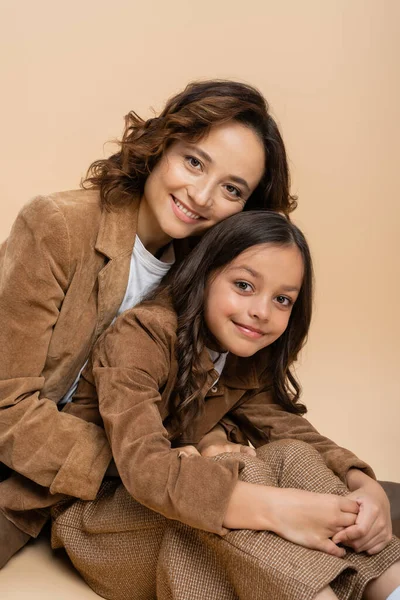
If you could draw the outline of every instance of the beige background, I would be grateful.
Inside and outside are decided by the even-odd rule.
[[[68,4],[50,0],[0,0],[1,112],[0,238],[4,240],[19,208],[35,194],[76,187],[90,162],[112,151],[104,142],[121,134],[123,116],[130,108],[147,117],[151,106],[159,110],[165,99],[191,79],[217,77],[235,78],[257,85],[269,100],[286,139],[293,176],[293,190],[301,197],[295,218],[308,235],[315,258],[317,284],[316,311],[310,339],[299,369],[311,421],[323,432],[374,465],[379,477],[400,480],[399,316],[400,280],[398,237],[400,215],[397,185],[399,152],[399,103],[400,3],[396,0],[256,0],[142,1],[69,0]]]

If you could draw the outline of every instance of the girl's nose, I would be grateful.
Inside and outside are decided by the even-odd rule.
[[[270,301],[264,298],[259,298],[253,297],[253,301],[250,312],[252,317],[264,321],[269,321],[271,314],[271,308]]]

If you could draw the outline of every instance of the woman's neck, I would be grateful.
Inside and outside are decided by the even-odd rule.
[[[173,239],[165,233],[161,228],[154,215],[150,210],[146,202],[141,202],[139,208],[137,226],[137,234],[145,248],[154,256],[158,256],[160,250],[169,244]]]

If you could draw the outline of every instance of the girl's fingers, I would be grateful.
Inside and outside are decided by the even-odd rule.
[[[343,548],[338,547],[332,540],[328,539],[327,539],[322,542],[321,543],[318,549],[318,550],[322,551],[339,558],[343,558],[345,556],[346,552]]]
[[[382,542],[373,546],[371,549],[367,550],[366,551],[367,554],[370,555],[378,554],[380,552],[387,546],[387,542]]]
[[[251,455],[252,456],[256,456],[256,450],[253,448],[249,446],[245,445],[240,445],[240,452],[243,454]]]
[[[360,541],[357,545],[357,552],[360,552],[369,551],[377,546],[382,546],[380,545],[385,544],[384,536],[380,533],[378,533],[378,534],[374,536],[369,540],[364,542],[364,540],[360,540]]]
[[[354,500],[348,497],[341,497],[339,506],[341,511],[348,513],[358,514],[360,510],[360,507],[356,500]]]
[[[338,525],[339,525],[343,528],[349,527],[354,525],[356,523],[357,515],[351,512],[342,512],[340,515],[339,521]]]
[[[179,458],[183,457],[187,457],[191,455],[201,455],[198,451],[194,446],[190,445],[188,446],[184,446],[180,448],[179,449],[178,456]]]
[[[341,543],[347,545],[351,545],[355,540],[359,538],[359,531],[356,524],[354,524],[344,529],[336,534],[332,537],[332,541],[336,544]]]

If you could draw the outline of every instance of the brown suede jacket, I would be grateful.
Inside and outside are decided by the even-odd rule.
[[[0,461],[19,474],[0,483],[0,509],[14,522],[31,535],[37,535],[45,519],[30,509],[48,505],[48,488],[56,501],[57,494],[66,494],[86,500],[95,498],[111,459],[111,451],[103,428],[57,410],[57,403],[69,389],[89,355],[96,340],[114,318],[125,294],[137,225],[138,201],[113,211],[102,211],[97,191],[74,190],[36,198],[24,207],[16,219],[9,237],[0,247]],[[175,255],[179,258],[187,250],[184,242],[175,245]]]
[[[177,320],[168,298],[161,298],[156,302],[143,304],[125,312],[103,335],[94,348],[92,360],[83,373],[75,398],[67,410],[94,421],[98,405],[120,476],[129,493],[139,502],[171,519],[176,519],[191,526],[221,534],[225,532],[222,522],[233,489],[237,481],[241,455],[232,455],[231,459],[223,463],[199,456],[180,456],[179,448],[172,448],[169,439],[168,417],[170,401],[174,394],[177,376],[177,361],[175,355]],[[351,466],[363,469],[373,477],[371,469],[349,451],[340,447],[318,433],[304,417],[287,412],[275,403],[270,391],[261,391],[268,387],[268,349],[246,359],[230,355],[217,386],[212,386],[218,376],[205,348],[201,359],[208,377],[203,388],[205,400],[203,413],[194,418],[179,439],[179,445],[195,444],[226,415],[232,419],[256,447],[271,441],[289,438],[302,440],[314,446],[322,455],[329,467],[343,479]]]
[[[0,483],[0,509],[19,527],[32,535],[37,535],[48,515],[34,510],[54,503],[64,494],[87,500],[95,498],[111,458],[111,452],[105,432],[100,425],[77,417],[89,414],[84,407],[69,406],[65,412],[59,412],[56,405],[70,387],[98,337],[112,321],[123,299],[129,275],[130,257],[135,240],[138,202],[111,212],[102,211],[97,191],[78,190],[37,198],[22,209],[7,240],[0,248],[0,415],[0,460],[19,474]],[[196,425],[197,429],[185,434],[187,443],[196,441],[243,397],[248,397],[258,385],[251,372],[242,378],[229,365],[210,406],[218,406],[213,413]],[[320,436],[317,441],[312,436],[317,435],[304,419],[295,417],[293,436],[316,441],[330,466],[343,476],[349,466],[366,466],[353,456]],[[204,528],[216,530],[220,527],[222,508],[227,502],[228,490],[212,513],[203,522]],[[254,423],[263,426],[265,405],[264,397],[255,396],[248,409],[254,413]],[[237,475],[237,459],[225,467],[223,479],[231,490]],[[156,503],[160,511],[170,511],[170,505],[164,506],[165,497],[176,492],[170,487]],[[175,374],[171,369],[163,394],[172,394]],[[285,422],[285,436],[288,414],[282,414],[275,406],[276,423]],[[186,250],[185,245],[174,247],[178,259]],[[221,386],[227,376],[232,377],[226,385],[232,396]],[[125,440],[113,441],[114,453]],[[146,360],[153,365],[153,348]],[[122,474],[127,470],[117,458]],[[148,497],[157,497],[149,488]],[[182,467],[182,472],[190,473],[190,468]],[[180,484],[176,490],[190,489]],[[176,495],[171,504],[181,502]],[[166,370],[165,361],[157,368]],[[240,420],[239,406],[234,414]],[[270,439],[275,439],[272,427]],[[216,463],[214,470],[222,471]],[[162,448],[168,448],[164,439]],[[145,492],[144,503],[149,502]],[[170,516],[177,514],[174,508]]]

